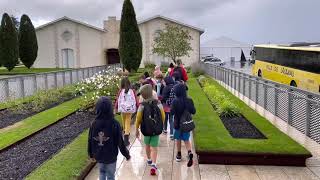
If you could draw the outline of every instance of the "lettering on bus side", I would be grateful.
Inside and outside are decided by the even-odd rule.
[[[282,67],[281,69],[281,73],[289,76],[294,77],[294,71],[290,70],[286,68]]]

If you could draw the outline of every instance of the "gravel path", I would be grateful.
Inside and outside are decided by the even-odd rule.
[[[92,112],[84,111],[86,112],[77,112],[68,117],[54,125],[40,132],[34,136],[11,148],[5,151],[0,154],[0,179],[22,179],[39,166],[48,159],[49,159],[55,154],[68,144],[87,128],[89,128],[91,120],[94,120],[95,116]]]

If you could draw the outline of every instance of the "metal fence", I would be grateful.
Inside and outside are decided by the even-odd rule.
[[[43,73],[39,73],[30,75],[24,75],[0,79],[0,103],[11,99],[15,99],[32,95],[36,92],[40,90],[45,90],[62,87],[71,84],[76,83],[84,79],[92,76],[96,73],[105,69],[109,67],[115,69],[122,66],[119,64],[112,65],[100,66],[92,67],[75,69],[59,71]]]
[[[261,78],[233,70],[218,66],[201,63],[201,67],[207,74],[224,83],[263,108],[284,121],[318,143],[320,143],[320,95],[285,85],[266,80]]]

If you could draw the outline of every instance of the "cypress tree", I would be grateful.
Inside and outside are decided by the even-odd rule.
[[[1,37],[0,44],[0,54],[1,64],[5,67],[10,71],[18,64],[18,59],[19,55],[18,48],[18,34],[10,16],[6,13],[4,13],[2,18],[0,32],[0,39]]]
[[[127,69],[130,73],[132,70],[137,71],[140,65],[142,56],[142,42],[140,33],[136,18],[136,14],[135,13],[134,8],[130,0],[124,0],[122,11],[120,27],[120,35],[119,50],[121,62],[123,63],[125,69]]]
[[[20,22],[19,33],[19,53],[20,59],[24,65],[28,68],[30,68],[34,63],[37,57],[38,49],[37,39],[35,29],[30,19],[27,15],[22,15]]]

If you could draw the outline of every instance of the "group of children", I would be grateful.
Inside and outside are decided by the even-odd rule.
[[[152,79],[147,72],[139,79],[141,86],[137,94],[132,87],[128,78],[126,77],[121,80],[121,86],[114,107],[115,112],[121,113],[122,121],[122,130],[119,123],[114,118],[114,113],[110,99],[106,97],[101,97],[96,104],[96,109],[97,115],[96,119],[92,124],[89,133],[89,143],[88,148],[89,156],[98,162],[100,170],[100,179],[114,179],[118,148],[128,161],[131,158],[126,146],[130,145],[129,138],[131,126],[130,124],[132,115],[136,113],[135,123],[136,133],[136,137],[140,139],[140,131],[144,136],[144,140],[147,159],[147,164],[151,166],[150,175],[156,175],[157,171],[157,148],[159,145],[159,137],[162,133],[167,135],[168,122],[170,129],[170,139],[175,140],[177,149],[176,161],[180,162],[182,158],[181,153],[181,141],[184,141],[188,154],[188,159],[187,166],[190,167],[193,165],[193,156],[190,138],[190,132],[182,132],[180,129],[180,118],[186,109],[191,115],[196,112],[192,99],[187,97],[187,89],[186,82],[188,78],[186,71],[182,65],[180,60],[175,68],[172,63],[165,75],[161,72],[160,67],[156,67]]]

